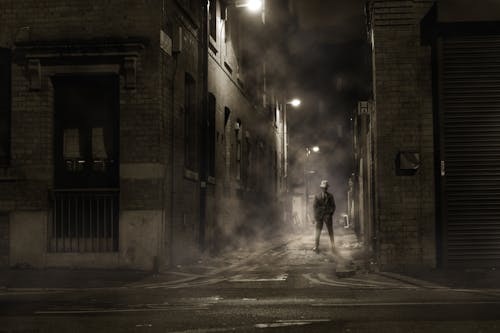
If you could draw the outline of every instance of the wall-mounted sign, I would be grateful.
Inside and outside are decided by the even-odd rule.
[[[160,47],[164,52],[170,56],[172,55],[172,39],[162,30],[160,30]]]

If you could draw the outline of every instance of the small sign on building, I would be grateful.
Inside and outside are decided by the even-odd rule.
[[[160,47],[164,52],[170,56],[172,55],[172,39],[162,30],[160,30]]]

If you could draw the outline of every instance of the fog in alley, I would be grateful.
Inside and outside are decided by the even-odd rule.
[[[500,277],[500,2],[485,0],[387,0],[43,0],[0,0],[0,332],[376,332],[499,332]]]

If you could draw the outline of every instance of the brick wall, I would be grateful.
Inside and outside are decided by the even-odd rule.
[[[376,109],[375,122],[375,161],[376,221],[378,228],[378,251],[380,264],[384,266],[434,266],[436,258],[435,251],[435,197],[432,93],[431,47],[421,44],[420,33],[420,22],[432,5],[434,1],[372,1],[370,7],[373,48],[373,77]],[[401,176],[396,175],[396,158],[399,151],[414,151],[420,153],[421,165],[415,175]]]
[[[175,264],[193,260],[198,257],[199,251],[200,192],[200,178],[199,167],[189,171],[185,167],[185,121],[184,117],[185,91],[185,76],[187,72],[195,81],[196,97],[197,127],[200,127],[200,120],[203,91],[203,73],[199,63],[200,59],[199,50],[201,43],[199,34],[201,30],[196,28],[199,22],[194,22],[189,18],[197,18],[196,13],[186,15],[179,2],[173,0],[167,2],[168,17],[163,29],[173,39],[182,38],[182,50],[171,55],[162,52],[160,57],[161,79],[161,102],[163,133],[161,140],[162,153],[160,159],[165,161],[164,204],[168,223],[165,230],[166,238],[166,246],[172,251],[167,261],[171,264]]]
[[[135,221],[143,210],[149,227],[160,233],[158,248],[164,251],[160,260],[170,263],[196,258],[199,239],[200,180],[195,173],[185,171],[184,156],[184,73],[191,73],[197,84],[197,105],[201,107],[203,83],[200,52],[200,17],[182,7],[182,1],[172,0],[101,1],[83,0],[28,0],[10,1],[0,0],[0,47],[10,48],[16,53],[20,46],[56,43],[69,46],[76,43],[96,44],[102,41],[137,42],[145,46],[138,54],[136,65],[136,84],[134,90],[125,87],[126,73],[122,58],[115,56],[85,58],[90,65],[103,64],[120,68],[115,72],[120,78],[120,210],[130,221],[127,229],[133,234],[127,234],[129,244],[121,244],[125,252],[141,251],[142,246],[148,248],[141,256],[146,257],[156,245],[140,244],[141,239],[133,233],[137,232]],[[30,81],[26,69],[26,60],[20,55],[12,66],[12,157],[10,169],[1,172],[9,176],[0,178],[0,210],[8,212],[29,211],[47,212],[50,204],[49,191],[54,185],[53,147],[54,143],[54,89],[51,82],[52,68],[60,65],[57,58],[42,61],[41,89],[37,91],[30,90]],[[246,201],[240,192],[250,192],[251,188],[242,188],[232,175],[229,184],[224,182],[231,166],[226,161],[224,145],[230,138],[224,138],[224,107],[229,106],[233,112],[230,127],[234,130],[234,120],[241,118],[244,128],[243,142],[248,130],[253,147],[257,147],[259,140],[265,143],[265,152],[275,149],[272,127],[266,114],[256,109],[245,93],[236,69],[236,55],[229,42],[227,51],[221,44],[216,67],[211,67],[209,75],[213,78],[211,91],[217,94],[217,137],[216,180],[208,185],[207,222],[207,240],[213,243],[220,240],[218,226],[224,226],[227,220],[221,219],[220,210],[227,210],[235,222],[243,225],[242,214],[232,214],[245,211],[240,205]],[[178,27],[182,28],[182,52],[171,54],[161,51],[159,45],[161,28],[174,40],[178,35]],[[148,217],[157,216],[160,211],[163,219],[159,228]],[[268,154],[263,164],[268,171],[274,157]],[[234,66],[232,74],[224,64],[226,60]],[[269,177],[256,177],[260,181],[270,185]],[[76,62],[68,61],[68,74]],[[228,205],[225,197],[235,201],[234,205]],[[34,219],[30,225],[39,223]]]
[[[8,215],[4,213],[0,212],[0,269],[7,266],[9,262],[9,222]]]
[[[251,35],[248,31],[233,29],[230,36],[226,36],[226,25],[236,24],[235,19],[241,19],[247,30],[263,32],[259,16],[245,18],[235,7],[228,11],[228,22],[220,21],[220,5],[217,9],[217,38],[210,41],[208,75],[208,90],[216,97],[216,169],[215,184],[210,186],[209,200],[216,209],[212,214],[208,232],[216,248],[222,248],[232,242],[241,240],[256,233],[265,232],[267,226],[273,225],[276,221],[273,210],[276,206],[276,195],[273,178],[275,174],[273,169],[274,155],[270,153],[277,145],[274,128],[271,117],[262,104],[262,91],[253,76],[259,77],[263,67],[256,57],[252,57],[252,69],[239,64],[241,54],[236,50],[237,38],[248,39],[241,43],[247,43]],[[237,141],[235,127],[237,119],[241,121],[241,128],[239,134],[241,141],[242,161],[241,179],[237,179]],[[226,107],[231,111],[227,126],[224,125]],[[243,35],[236,36],[237,30]],[[258,95],[257,100],[252,98]]]
[[[2,32],[0,32],[0,46],[15,49],[14,44],[65,41],[81,41],[138,38],[151,45],[158,45],[160,20],[157,1],[55,1],[41,1],[28,0],[14,2],[4,1],[0,2],[0,19],[2,23]],[[21,200],[15,200],[17,204],[16,209],[47,209],[47,189],[52,187],[53,177],[52,157],[53,153],[53,91],[49,77],[43,68],[42,89],[38,91],[29,91],[29,81],[26,75],[25,63],[21,61],[12,66],[12,167],[10,173],[23,181],[14,185],[7,183],[0,186],[15,190]],[[124,89],[122,75],[120,97],[120,163],[159,162],[161,128],[159,120],[159,74],[157,68],[158,47],[147,47],[137,61],[137,88],[133,90]],[[150,205],[148,198],[158,192],[146,181],[136,189],[125,195],[132,201]],[[156,203],[155,208],[161,207]]]
[[[122,173],[120,181],[120,210],[151,211],[163,210],[162,194],[163,172],[149,172],[143,170],[165,170],[161,141],[164,129],[161,119],[159,55],[159,33],[162,17],[162,2],[154,0],[120,1],[91,1],[71,0],[67,1],[49,0],[44,1],[24,0],[18,1],[0,1],[0,20],[2,24],[0,31],[0,46],[11,49],[15,56],[12,68],[12,128],[11,143],[12,157],[9,168],[1,171],[4,176],[0,179],[0,210],[11,212],[34,211],[47,211],[50,203],[49,190],[54,187],[53,147],[54,143],[54,89],[50,80],[56,67],[58,72],[62,64],[66,66],[67,74],[83,73],[80,66],[115,66],[120,80],[120,114],[119,118],[120,138],[119,162],[129,171]],[[145,47],[138,52],[136,67],[136,84],[134,89],[128,89],[125,85],[124,55],[89,56],[87,52],[74,61],[62,60],[57,57],[41,59],[41,90],[30,90],[30,80],[22,47],[59,44],[68,46],[69,52],[75,52],[74,44],[95,45],[99,44],[107,45],[110,41],[122,43],[135,42],[140,43]],[[147,267],[145,263],[131,263],[142,267]],[[131,244],[141,243],[137,240],[132,240]],[[41,219],[38,223],[45,224],[46,220]],[[144,247],[138,245],[138,251]]]

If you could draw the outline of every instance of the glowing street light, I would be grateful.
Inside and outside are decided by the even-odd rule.
[[[306,147],[306,157],[307,157],[312,153],[310,152],[318,153],[320,150],[319,146],[313,146],[311,147]]]
[[[247,0],[245,1],[239,1],[235,3],[236,7],[246,7],[249,11],[256,12],[260,11],[261,10],[263,5],[262,0]]]
[[[292,99],[289,103],[290,104],[294,107],[297,107],[301,105],[301,100],[296,98]]]
[[[255,12],[261,10],[262,6],[262,1],[260,0],[249,0],[248,3],[247,7],[250,11]]]

